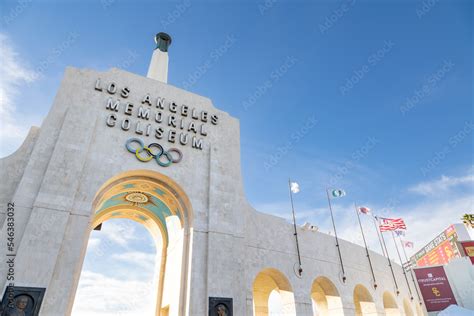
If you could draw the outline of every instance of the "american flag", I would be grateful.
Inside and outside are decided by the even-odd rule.
[[[401,229],[406,229],[406,226],[402,218],[391,219],[389,218],[378,218],[382,221],[381,222],[379,226],[381,232],[388,231],[393,231]]]

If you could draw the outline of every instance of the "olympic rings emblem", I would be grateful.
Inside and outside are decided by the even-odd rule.
[[[143,141],[138,138],[131,138],[126,141],[125,146],[127,150],[131,153],[135,154],[136,158],[140,161],[145,162],[155,159],[158,164],[163,167],[168,167],[173,163],[177,163],[181,161],[183,157],[182,153],[179,149],[175,148],[171,148],[167,151],[164,150],[163,146],[157,143],[152,143],[147,146],[145,146]]]

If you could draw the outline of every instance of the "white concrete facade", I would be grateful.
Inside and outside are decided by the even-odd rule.
[[[158,81],[117,69],[104,72],[72,68],[68,68],[52,107],[40,129],[34,128],[18,151],[0,161],[1,167],[2,188],[0,198],[3,206],[12,201],[15,205],[15,242],[16,246],[15,285],[47,288],[40,315],[68,315],[71,310],[95,211],[93,205],[96,194],[108,180],[119,174],[136,170],[147,170],[159,173],[169,178],[183,190],[190,203],[190,224],[189,262],[183,264],[182,275],[186,275],[183,298],[177,315],[208,315],[208,297],[228,297],[233,299],[233,313],[237,316],[254,314],[254,282],[258,274],[268,268],[277,270],[286,278],[294,297],[294,311],[288,314],[313,315],[311,288],[317,277],[325,277],[333,283],[341,299],[344,315],[355,315],[354,292],[357,285],[365,287],[375,303],[371,314],[384,315],[384,293],[389,292],[393,297],[400,315],[417,315],[418,298],[410,279],[414,299],[412,302],[400,265],[393,264],[400,292],[397,296],[386,257],[370,252],[378,286],[375,291],[364,248],[341,239],[340,244],[345,265],[347,280],[343,283],[334,237],[319,232],[299,230],[300,248],[302,256],[303,275],[300,279],[293,271],[297,258],[292,226],[280,218],[258,212],[247,201],[244,195],[240,166],[240,141],[238,120],[214,107],[211,100]],[[125,148],[126,140],[137,136],[147,144],[157,142],[166,148],[177,147],[183,154],[182,161],[163,168],[153,161],[141,162]],[[5,258],[7,231],[5,208],[0,209],[1,239],[0,254]],[[157,97],[164,98],[163,123],[155,122]],[[168,126],[169,114],[187,120],[183,129]],[[189,136],[187,145],[180,144],[179,133],[188,129],[190,122],[195,122],[195,129],[186,132]],[[169,109],[170,102],[175,102],[178,113],[184,104],[190,107],[186,117]],[[149,119],[136,117],[140,107],[152,109]],[[121,121],[128,117],[132,123],[129,131],[121,130]],[[202,149],[192,147],[192,135],[202,141]],[[165,132],[162,139],[155,138],[155,129],[162,126]],[[2,280],[6,280],[8,266],[1,265],[0,274]],[[174,143],[168,141],[168,130],[177,130]],[[136,123],[141,123],[142,134],[136,134]],[[149,93],[152,106],[142,102]],[[127,102],[132,103],[131,116],[127,115]],[[151,124],[151,134],[146,136],[146,124]],[[112,107],[118,99],[119,103],[117,113]],[[115,83],[116,92],[110,88],[109,83]],[[114,101],[107,109],[109,97]],[[408,304],[412,314],[403,308]],[[109,118],[115,112],[116,120]]]
[[[474,284],[474,266],[470,261],[469,257],[463,257],[461,258],[456,258],[454,259],[446,265],[444,265],[444,268],[458,305],[471,310],[474,310],[474,289],[472,285]]]

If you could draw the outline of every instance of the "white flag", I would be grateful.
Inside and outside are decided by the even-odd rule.
[[[291,182],[290,185],[290,189],[292,193],[298,193],[300,191],[299,184],[295,182]]]

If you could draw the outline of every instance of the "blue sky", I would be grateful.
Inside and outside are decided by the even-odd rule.
[[[415,241],[419,248],[464,213],[473,209],[474,183],[473,154],[473,1],[252,1],[162,1],[158,2],[101,0],[97,1],[44,1],[2,1],[0,19],[3,60],[1,72],[2,113],[1,155],[7,155],[18,147],[31,124],[38,125],[48,112],[66,66],[86,67],[100,70],[116,67],[145,76],[154,45],[152,36],[159,31],[168,32],[173,38],[170,54],[169,83],[211,98],[216,106],[240,120],[242,173],[248,200],[259,210],[285,217],[290,217],[287,182],[289,176],[300,183],[301,191],[296,198],[298,222],[310,221],[326,232],[330,230],[324,190],[326,186],[343,188],[349,194],[334,205],[341,236],[349,238],[356,228],[351,203],[364,204],[385,215],[405,217],[408,227],[407,238]]]

